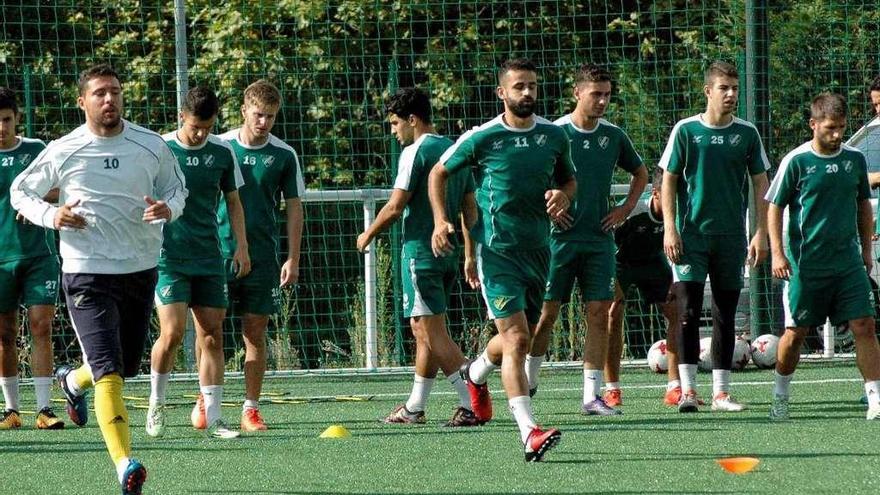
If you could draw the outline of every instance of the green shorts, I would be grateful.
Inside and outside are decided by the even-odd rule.
[[[26,307],[38,305],[56,305],[58,297],[58,290],[60,266],[57,257],[53,255],[40,256],[4,262],[0,262],[0,313],[6,313],[17,309],[20,304]]]
[[[784,285],[783,299],[785,312],[786,327],[812,327],[824,324],[827,317],[834,326],[852,320],[875,315],[871,299],[871,286],[863,266],[858,266],[846,272],[824,275],[806,274],[794,269],[791,278]]]
[[[680,281],[705,283],[707,275],[711,278],[713,288],[717,290],[741,290],[744,285],[744,268],[747,252],[747,245],[745,236],[737,234],[727,235],[706,235],[698,233],[682,235],[683,252],[679,263],[673,266],[674,282]]]
[[[221,258],[213,258],[184,260],[160,258],[158,266],[158,280],[155,290],[155,304],[159,306],[175,303],[186,303],[190,306],[203,307],[224,308],[228,307],[228,292],[223,262]]]
[[[403,294],[403,301],[404,316],[408,318],[423,316],[437,315],[446,313],[448,303],[456,277],[458,266],[459,256],[449,256],[438,258],[428,255],[410,255],[404,250],[401,259],[401,275]]]
[[[276,259],[251,259],[251,272],[243,278],[236,279],[232,259],[226,259],[224,262],[230,298],[230,306],[234,304],[237,314],[243,314],[247,313],[261,315],[270,315],[275,314],[279,311],[281,304],[280,273],[280,266]]]
[[[614,243],[610,240],[606,244],[589,243],[551,239],[550,245],[551,255],[547,287],[544,300],[549,301],[560,301],[564,303],[569,301],[576,281],[579,286],[583,301],[612,301],[614,290],[615,266]]]
[[[543,296],[546,290],[546,285],[550,254],[549,247],[524,251],[503,249],[496,250],[477,244],[477,261],[483,296],[486,303],[490,319],[506,318],[524,310],[529,324],[536,324],[540,318]]]
[[[654,261],[637,264],[626,264],[618,263],[617,268],[617,277],[619,285],[625,294],[631,286],[636,286],[646,302],[650,304],[661,304],[667,302],[672,281],[672,271],[665,258],[659,259]]]

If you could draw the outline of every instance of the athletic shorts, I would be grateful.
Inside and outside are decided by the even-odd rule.
[[[486,303],[490,319],[506,318],[524,311],[529,324],[538,324],[546,286],[550,254],[549,247],[530,250],[493,249],[477,244],[477,261],[483,296]]]
[[[675,282],[681,281],[705,283],[707,275],[711,278],[713,288],[717,290],[741,290],[744,285],[744,268],[747,252],[747,245],[745,236],[737,234],[729,235],[707,235],[695,233],[682,235],[683,252],[679,263],[673,266],[673,277]]]
[[[234,307],[236,314],[272,315],[279,311],[281,304],[280,273],[280,266],[276,259],[251,259],[251,270],[248,275],[240,279],[236,279],[232,258],[224,261],[228,287],[229,307]]]
[[[223,259],[219,258],[213,258],[186,260],[176,260],[160,258],[158,268],[158,280],[155,292],[155,301],[157,306],[166,305],[174,303],[186,303],[190,306],[220,308],[226,308],[228,304],[228,290],[226,282],[226,274]]]
[[[551,255],[547,287],[544,298],[547,301],[560,301],[564,303],[569,301],[576,281],[580,289],[581,296],[584,301],[612,301],[614,292],[615,264],[615,246],[613,241],[603,244],[558,240],[551,238],[550,247]]]
[[[651,262],[635,265],[617,264],[617,279],[624,294],[631,286],[636,286],[646,302],[650,304],[661,304],[667,302],[672,282],[672,271],[665,258]]]
[[[430,255],[409,255],[404,248],[401,258],[401,275],[403,294],[403,301],[404,316],[408,318],[423,316],[437,315],[446,313],[458,269],[459,256],[453,255],[437,258]]]
[[[55,255],[48,255],[35,257],[4,262],[0,262],[0,313],[6,313],[17,309],[20,304],[26,307],[38,305],[57,305],[58,295],[59,262]]]
[[[786,327],[811,327],[824,324],[827,317],[833,325],[837,325],[853,320],[874,315],[870,285],[867,273],[863,266],[857,266],[847,272],[822,275],[808,274],[795,270],[789,281],[785,282],[783,292]]]
[[[84,361],[89,365],[95,381],[108,374],[118,373],[124,377],[132,377],[138,374],[144,354],[144,343],[148,334],[153,306],[153,295],[157,280],[157,268],[128,274],[107,274],[63,273],[62,280],[68,311],[83,354]]]

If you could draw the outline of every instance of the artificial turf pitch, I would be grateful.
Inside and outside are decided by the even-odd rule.
[[[751,406],[745,413],[712,413],[707,406],[699,414],[683,415],[661,404],[664,376],[625,368],[623,415],[615,417],[585,417],[580,414],[582,375],[579,371],[544,370],[534,406],[539,422],[563,431],[562,443],[539,464],[525,464],[517,431],[509,413],[497,373],[491,380],[496,420],[480,428],[452,429],[441,427],[456,404],[447,381],[439,377],[428,405],[428,425],[383,425],[378,420],[408,396],[411,376],[305,377],[268,379],[264,390],[283,404],[264,404],[261,408],[270,430],[235,440],[210,440],[188,426],[193,382],[171,382],[168,400],[179,405],[170,410],[165,438],[151,439],[144,434],[145,409],[133,408],[148,395],[148,383],[127,383],[135,455],[149,468],[145,494],[296,494],[319,493],[354,494],[393,494],[622,493],[627,494],[880,493],[880,421],[865,421],[865,407],[857,401],[864,391],[853,363],[803,364],[792,386],[792,422],[771,425],[767,419],[773,373],[754,369],[733,374],[732,394]],[[24,415],[25,427],[16,431],[0,431],[0,494],[117,494],[119,488],[93,416],[83,429],[70,425],[64,431],[39,431],[32,429],[33,415]],[[719,457],[753,455],[762,461],[754,471],[743,475],[726,474],[714,462]],[[319,439],[319,434],[331,424],[343,424],[354,435],[347,439]],[[369,401],[288,400],[293,397],[374,396]],[[225,393],[228,400],[241,400],[242,381],[229,380]],[[223,407],[225,419],[237,425],[240,406]],[[33,408],[32,387],[23,385],[24,410]],[[701,374],[698,379],[703,395],[709,396],[710,375]],[[55,410],[63,415],[62,403]]]

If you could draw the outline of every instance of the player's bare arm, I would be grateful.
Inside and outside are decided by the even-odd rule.
[[[865,199],[858,202],[858,226],[861,245],[862,257],[866,270],[870,271],[873,266],[873,248],[872,244],[873,230],[873,211],[869,199]]]
[[[301,198],[293,198],[285,200],[287,214],[286,225],[288,240],[288,256],[281,268],[280,283],[282,287],[297,283],[299,279],[299,270],[300,254],[303,225],[303,208]]]
[[[784,253],[782,235],[783,214],[784,210],[783,208],[774,204],[769,204],[767,215],[767,222],[769,235],[771,255],[771,270],[774,277],[784,280],[788,280],[791,275],[791,267],[789,261]]]
[[[624,203],[611,209],[608,214],[602,221],[602,228],[606,231],[616,228],[622,224],[629,216],[632,211],[635,207],[648,182],[648,175],[646,166],[642,165],[632,173],[629,186],[629,191]]]
[[[369,227],[357,237],[356,244],[357,250],[362,253],[366,251],[368,247],[375,237],[386,230],[396,221],[401,217],[412,196],[411,192],[395,188],[388,202],[380,210],[375,219]]]
[[[753,189],[755,216],[757,223],[756,229],[748,247],[748,253],[747,262],[754,267],[762,263],[766,258],[768,253],[767,248],[767,213],[768,203],[765,197],[770,184],[766,172],[762,172],[751,177]]]
[[[448,236],[455,233],[454,225],[449,221],[445,205],[446,197],[446,189],[449,173],[442,163],[438,163],[432,169],[429,176],[429,183],[428,192],[434,218],[434,230],[432,234],[432,250],[435,257],[446,256],[452,252],[452,245],[449,240]]]
[[[677,211],[676,206],[677,186],[679,175],[664,171],[663,184],[661,191],[661,203],[663,212],[664,230],[664,251],[669,260],[673,263],[678,263],[683,252],[681,239],[676,224],[675,219]]]
[[[243,208],[241,202],[239,192],[236,190],[225,194],[225,198],[231,226],[236,243],[236,248],[233,258],[233,265],[236,274],[236,278],[241,278],[247,275],[251,270],[251,262],[249,254],[249,246],[247,241],[246,230]]]

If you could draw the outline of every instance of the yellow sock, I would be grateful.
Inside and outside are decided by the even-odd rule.
[[[111,374],[101,377],[95,384],[95,408],[96,418],[109,453],[115,465],[118,465],[120,461],[130,456],[131,444],[128,414],[122,397],[123,393],[123,378],[117,374]]]
[[[94,387],[93,377],[90,368],[87,364],[82,364],[84,365],[72,371],[73,379],[78,389],[84,391]]]

